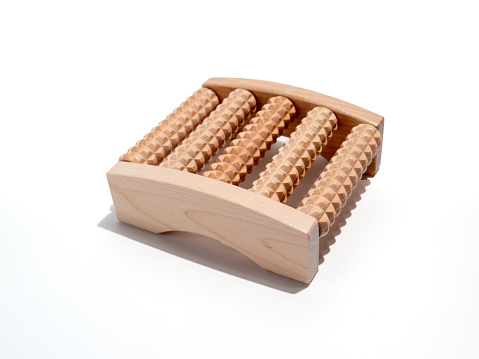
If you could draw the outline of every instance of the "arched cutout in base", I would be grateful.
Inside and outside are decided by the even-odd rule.
[[[228,245],[244,254],[264,269],[309,284],[317,272],[319,260],[319,233],[317,221],[312,217],[285,205],[242,188],[193,174],[154,166],[124,162],[119,162],[108,172],[107,176],[117,216],[119,220],[155,233],[161,233],[176,230],[197,233],[217,240]]]

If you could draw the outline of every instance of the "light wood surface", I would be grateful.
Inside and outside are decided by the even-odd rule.
[[[245,90],[238,89],[231,92],[222,102],[182,144],[159,165],[161,167],[197,173],[203,168],[225,143],[225,142],[231,138],[253,113],[255,109],[256,103],[255,99],[251,93]]]
[[[309,284],[316,273],[319,262],[319,234],[318,223],[316,219],[295,209],[242,188],[194,174],[160,167],[124,162],[118,162],[107,174],[116,214],[119,220],[155,233],[174,231],[185,231],[199,234],[213,238],[234,248],[244,254],[266,270]]]
[[[309,111],[315,107],[324,107],[330,109],[336,116],[338,120],[338,129],[333,137],[323,149],[321,154],[328,160],[331,158],[354,126],[364,123],[376,127],[382,136],[384,125],[384,118],[374,113],[341,100],[312,91],[292,86],[271,82],[256,80],[232,78],[211,78],[202,85],[211,89],[222,99],[227,96],[232,89],[241,88],[249,91],[256,97],[258,107],[264,105],[270,97],[277,96],[283,96],[291,100],[295,106],[297,113],[295,119],[290,125],[283,135],[287,136],[294,131],[296,127]],[[374,176],[379,169],[381,157],[380,149],[366,171],[367,176]]]
[[[255,182],[250,190],[259,194],[284,203],[298,185],[301,180],[316,158],[333,134],[333,131],[337,129],[337,120],[334,114],[329,109],[318,107],[309,111],[307,115],[296,128],[284,145],[273,158],[271,162],[267,164],[266,168]]]
[[[197,91],[184,102],[154,128],[124,154],[119,159],[125,161],[139,163],[145,163],[151,165],[155,165],[161,162],[179,143],[185,139],[188,134],[217,106],[219,102],[218,98],[214,92],[204,87]]]
[[[381,145],[381,136],[379,132],[375,127],[368,125],[360,125],[353,128],[352,132],[348,136],[322,173],[298,208],[299,210],[316,218],[319,222],[320,236],[325,235],[349,197],[352,191],[356,186],[362,175],[376,154]]]
[[[243,181],[246,176],[259,161],[288,125],[292,117],[295,113],[294,105],[287,99],[281,96],[277,96],[268,100],[268,101],[255,116],[243,129],[217,159],[203,175],[210,178],[237,185]]]

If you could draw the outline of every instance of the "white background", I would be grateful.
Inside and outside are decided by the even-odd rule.
[[[242,2],[46,1],[1,1],[0,10],[0,358],[254,358],[479,358],[479,312],[478,173],[478,14],[475,2],[416,1]],[[382,165],[377,177],[361,183],[328,238],[334,242],[310,287],[264,271],[240,254],[212,240],[194,235],[177,234],[155,235],[118,222],[112,212],[112,203],[105,175],[123,153],[211,76],[263,79],[311,89],[361,106],[386,117]]]

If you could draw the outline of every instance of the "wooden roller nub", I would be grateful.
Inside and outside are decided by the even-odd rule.
[[[298,209],[316,218],[319,223],[320,236],[325,235],[329,230],[329,228],[334,222],[335,217],[340,213],[341,208],[345,205],[346,201],[371,162],[381,144],[381,136],[379,132],[375,127],[366,124],[362,124],[353,128],[351,132],[336,153],[306,196],[302,201]]]
[[[238,89],[229,94],[223,101],[188,137],[181,145],[159,165],[162,167],[197,173],[203,168],[224,144],[228,140],[236,133],[239,127],[243,126],[246,119],[255,111],[256,105],[256,101],[253,95],[249,91]]]
[[[215,163],[211,164],[208,171],[204,172],[203,176],[211,178],[236,185],[243,181],[248,173],[251,173],[252,169],[264,155],[265,153],[282,133],[284,128],[288,126],[292,116],[295,114],[295,108],[293,104],[288,98],[277,96],[268,100],[268,101],[248,124],[243,129],[217,159]]]
[[[148,133],[139,141],[124,154],[120,158],[121,161],[140,163],[145,163],[151,165],[155,165],[159,163],[215,108],[219,102],[218,98],[214,92],[206,88],[201,88],[191,96]]]
[[[297,127],[283,146],[253,184],[252,191],[284,203],[291,194],[312,164],[337,127],[337,119],[333,112],[328,109],[320,107],[317,107],[312,109]]]

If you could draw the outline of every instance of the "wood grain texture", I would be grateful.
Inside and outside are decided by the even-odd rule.
[[[219,150],[224,144],[228,140],[242,127],[247,119],[255,109],[256,103],[254,96],[248,91],[240,89],[236,89],[229,94],[222,102],[182,144],[160,164],[160,167],[168,168],[197,173],[202,169]]]
[[[252,169],[259,161],[288,125],[292,117],[295,113],[294,105],[287,99],[281,96],[277,96],[270,99],[244,128],[216,160],[203,175],[210,178],[237,185],[243,181],[248,173],[251,173]]]
[[[184,102],[154,128],[124,154],[119,158],[122,161],[155,165],[159,163],[217,106],[219,102],[218,98],[214,92],[204,87],[197,91]]]
[[[284,145],[267,165],[265,170],[259,176],[250,190],[259,194],[284,203],[292,193],[311,166],[322,149],[333,135],[333,131],[337,129],[337,120],[333,112],[326,108],[318,107],[309,111],[307,115],[296,128]]]
[[[323,149],[321,154],[328,160],[331,158],[354,126],[361,124],[368,124],[377,128],[382,137],[383,133],[384,123],[383,117],[354,105],[316,92],[307,90],[292,86],[271,82],[257,80],[230,78],[211,78],[202,85],[211,89],[222,99],[227,96],[230,91],[235,88],[242,88],[248,90],[256,97],[258,107],[264,105],[270,97],[277,96],[283,96],[291,100],[295,106],[297,113],[295,119],[297,119],[290,124],[289,129],[282,134],[287,136],[294,131],[300,120],[306,116],[309,111],[315,107],[324,107],[329,109],[334,112],[338,120],[338,129],[333,137]],[[368,167],[366,173],[369,176],[374,176],[379,169],[381,157],[381,150],[379,150],[371,163]]]
[[[195,233],[213,238],[238,250],[266,270],[309,284],[316,273],[319,262],[319,236],[318,223],[316,219],[295,209],[242,188],[201,176],[160,167],[124,162],[118,162],[107,174],[116,214],[119,220],[155,233],[174,231],[183,231]]]
[[[325,235],[349,197],[356,186],[362,175],[376,154],[381,145],[381,135],[375,127],[364,124],[353,128],[351,132],[336,153],[306,196],[297,209],[312,216],[318,220],[319,224],[320,236]]]

